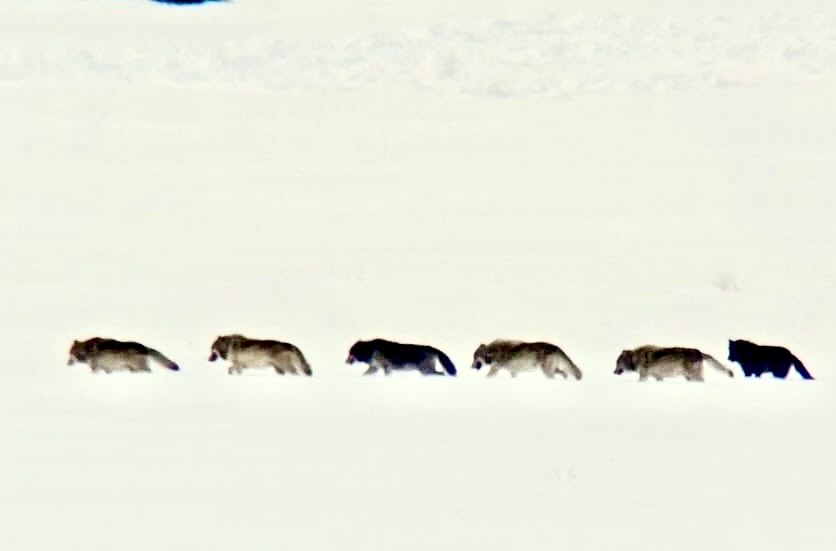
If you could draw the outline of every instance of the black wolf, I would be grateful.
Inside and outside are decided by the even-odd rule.
[[[770,346],[758,345],[746,340],[729,340],[728,348],[730,361],[739,363],[746,377],[754,376],[759,377],[765,373],[771,373],[774,377],[784,379],[789,374],[790,368],[794,366],[797,371],[803,378],[813,380],[812,376],[798,358],[786,348],[777,346]]]
[[[369,341],[359,340],[351,346],[346,363],[351,364],[357,361],[368,364],[369,368],[363,375],[369,375],[381,368],[387,376],[394,370],[416,370],[425,375],[443,375],[444,373],[436,370],[436,361],[440,362],[449,376],[456,376],[456,368],[447,355],[441,351],[431,346],[414,344],[405,344],[382,339],[374,339]]]

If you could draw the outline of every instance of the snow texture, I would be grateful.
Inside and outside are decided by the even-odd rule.
[[[834,359],[836,139],[836,12],[830,2],[640,2],[545,0],[458,2],[251,0],[176,7],[145,1],[0,1],[0,342],[5,353],[0,371],[0,548],[18,551],[51,549],[536,550],[833,550]],[[788,346],[817,379],[749,380],[708,370],[705,384],[645,382],[611,373],[621,349],[647,343],[698,347],[724,361],[729,337]],[[552,341],[566,350],[584,372],[583,382],[547,380],[536,373],[487,380],[468,366],[478,344],[499,337]],[[461,373],[457,378],[361,377],[363,367],[343,363],[355,339],[377,337],[435,345],[449,354]],[[290,341],[301,347],[315,371],[312,378],[289,378],[262,371],[232,377],[207,357],[215,335],[232,332]],[[137,340],[159,349],[181,365],[183,371],[103,375],[66,363],[70,342],[95,335]]]
[[[533,98],[563,98],[589,94],[642,92],[653,93],[801,83],[833,83],[836,78],[836,19],[830,11],[811,16],[774,13],[700,17],[616,14],[520,15],[360,32],[311,41],[285,39],[266,23],[257,24],[251,33],[237,33],[192,14],[171,14],[173,22],[148,15],[147,25],[159,25],[151,40],[144,34],[118,32],[126,21],[99,29],[73,27],[72,41],[43,40],[30,34],[0,50],[0,82],[37,82],[132,83],[148,81],[196,87],[246,85],[267,91],[297,93],[330,92],[418,91],[468,97]],[[188,15],[197,21],[182,21]]]

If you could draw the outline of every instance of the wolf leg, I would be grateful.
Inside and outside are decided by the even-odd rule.
[[[436,371],[435,366],[432,366],[428,368],[423,367],[419,368],[419,372],[423,375],[429,376],[434,375],[445,375],[445,373],[437,370]]]
[[[277,374],[281,375],[285,375],[286,372],[280,364],[281,363],[273,361],[269,364],[273,367]]]
[[[495,377],[499,370],[499,366],[496,364],[492,364],[487,374],[487,377]]]
[[[112,373],[113,369],[112,362],[112,358],[108,357],[102,362],[100,362],[95,359],[91,360],[91,365],[95,365],[94,370],[101,370],[108,374]]]
[[[380,355],[376,354],[370,361],[369,364],[370,368],[367,370],[366,374],[375,373],[378,369],[383,370],[385,375],[389,376],[393,368],[391,363]]]
[[[139,358],[134,361],[128,363],[126,366],[131,372],[149,372],[151,371],[146,358],[142,357],[144,358]]]
[[[538,361],[540,369],[547,378],[552,379],[555,377],[555,373],[556,369],[552,362],[551,362],[546,358]]]
[[[698,382],[704,382],[704,377],[701,369],[692,373],[685,372],[686,379],[689,381]]]
[[[563,376],[564,380],[568,379],[568,375],[567,372],[560,368],[558,361],[554,360],[555,361],[549,362],[549,366],[551,373],[551,377],[549,378],[554,378],[554,374],[559,374]]]
[[[296,368],[293,357],[285,353],[280,357],[283,362],[277,360],[276,365],[287,373],[291,375],[300,375]]]
[[[436,370],[436,362],[435,358],[427,358],[421,362],[418,366],[418,370],[421,374],[426,376],[433,375],[443,375],[446,373]]]

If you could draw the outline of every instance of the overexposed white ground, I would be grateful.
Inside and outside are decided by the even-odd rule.
[[[244,1],[184,10],[136,1],[0,2],[0,301],[0,338],[6,352],[0,371],[0,545],[5,549],[556,549],[834,548],[831,518],[836,457],[832,337],[836,332],[832,210],[836,166],[836,10],[826,2],[699,3],[538,1],[461,3]],[[818,380],[729,380],[709,370],[707,384],[644,384],[611,375],[620,349],[649,342],[696,346],[724,360],[728,337],[790,346]],[[474,347],[497,336],[550,340],[563,346],[586,374],[581,384],[536,377],[486,379],[468,369]],[[361,378],[362,367],[342,364],[352,341],[376,336],[433,344],[448,352],[462,373],[457,379]],[[234,377],[206,359],[214,336],[232,331],[292,341],[301,347],[315,369],[313,379],[280,378],[263,372]],[[64,364],[70,341],[98,334],[146,342],[181,363],[183,372],[104,376]]]

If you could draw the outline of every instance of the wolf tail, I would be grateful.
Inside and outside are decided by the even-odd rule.
[[[147,354],[165,367],[171,370],[176,371],[180,370],[179,366],[168,358],[158,351],[149,347],[147,350]]]
[[[434,353],[435,353],[437,358],[440,362],[448,374],[452,376],[455,376],[457,372],[454,365],[448,356],[444,353],[437,349],[433,349]]]
[[[798,372],[804,379],[813,380],[813,376],[808,372],[806,368],[803,364],[796,356],[792,355],[793,364]]]
[[[706,353],[702,353],[703,359],[707,360],[715,368],[728,374],[729,377],[733,377],[734,375],[733,371],[722,364],[712,356]]]
[[[307,376],[312,376],[312,370],[310,365],[305,357],[301,351],[297,349],[298,357],[300,364],[302,372]]]
[[[582,373],[578,366],[569,358],[569,356],[564,353],[563,355],[564,359],[569,367],[569,369],[574,377],[578,380],[582,380]]]

